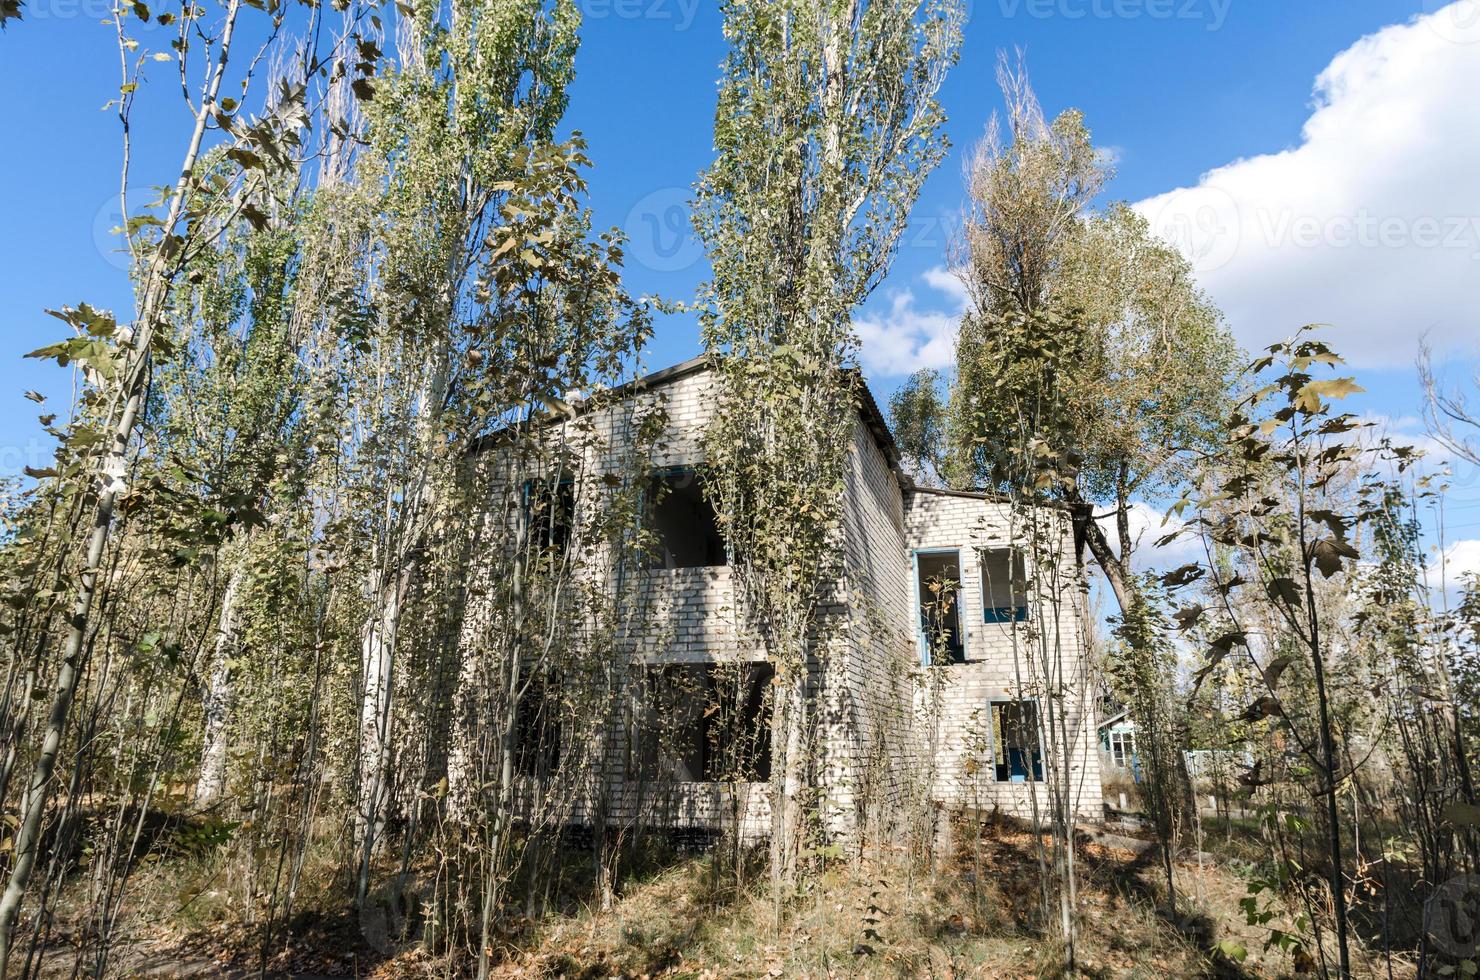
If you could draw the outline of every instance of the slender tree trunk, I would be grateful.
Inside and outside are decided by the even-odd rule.
[[[1314,594],[1307,569],[1307,596],[1312,646],[1312,664],[1317,697],[1318,714],[1321,731],[1321,747],[1328,826],[1328,852],[1331,865],[1329,877],[1335,920],[1340,975],[1344,980],[1351,976],[1348,942],[1348,919],[1343,866],[1343,849],[1337,793],[1337,769],[1336,754],[1330,718],[1323,659],[1320,653],[1320,634]]]
[[[363,685],[360,727],[360,775],[356,827],[358,842],[357,904],[363,906],[368,894],[371,864],[385,821],[390,798],[389,777],[392,753],[392,710],[395,642],[402,603],[401,587],[406,573],[389,575],[389,584],[374,588],[376,616],[367,623],[363,633],[361,654]],[[383,572],[374,572],[375,579],[381,579]]]
[[[501,684],[503,715],[498,732],[499,758],[500,765],[492,815],[489,852],[486,856],[485,877],[480,915],[480,934],[477,975],[479,980],[487,980],[491,966],[490,952],[494,911],[500,899],[499,891],[500,857],[507,844],[514,802],[515,760],[515,734],[518,724],[520,677],[522,666],[521,648],[526,610],[525,594],[527,573],[526,558],[532,534],[528,514],[521,514],[516,528],[510,597],[510,637],[508,661],[496,676]],[[483,783],[474,789],[481,794]]]
[[[52,781],[80,678],[86,673],[86,640],[117,503],[128,468],[128,455],[149,380],[154,332],[168,299],[170,258],[159,248],[151,261],[139,310],[138,325],[127,352],[120,391],[122,409],[110,435],[109,447],[96,474],[97,495],[86,553],[70,615],[64,648],[41,746],[21,802],[19,823],[14,836],[14,863],[0,902],[0,977],[6,973],[20,907],[38,855],[42,826],[50,795]],[[216,64],[194,120],[194,127],[162,232],[173,235],[181,220],[209,116],[214,109],[227,64],[240,0],[230,0],[226,13]]]
[[[231,570],[222,598],[217,634],[204,704],[204,728],[202,758],[196,789],[196,804],[203,808],[214,805],[223,793],[227,782],[228,733],[231,705],[234,695],[232,659],[238,651],[240,626],[239,593],[242,585],[243,569],[239,564]]]
[[[390,528],[389,559],[372,570],[370,586],[371,608],[363,629],[359,809],[356,825],[359,858],[357,901],[363,903],[368,894],[371,860],[383,828],[390,799],[395,661],[398,629],[405,603],[421,571],[421,555],[429,533],[430,515],[435,511],[434,460],[438,451],[437,438],[451,372],[445,341],[427,361],[417,402],[419,408],[416,447],[419,456],[406,497],[406,513],[400,528]]]

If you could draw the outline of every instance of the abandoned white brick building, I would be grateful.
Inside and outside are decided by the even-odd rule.
[[[860,407],[849,451],[837,582],[827,609],[835,628],[811,674],[819,717],[820,789],[827,824],[838,834],[855,835],[886,826],[907,800],[931,799],[940,804],[1027,816],[1047,808],[1046,776],[1061,773],[1075,811],[1094,820],[1101,815],[1100,765],[1091,685],[1086,675],[1082,577],[1068,512],[1041,508],[1029,515],[1000,497],[919,487],[904,473],[894,440],[871,394],[860,384]],[[576,423],[574,415],[553,425],[582,458],[578,475],[559,483],[573,508],[581,486],[631,463],[629,428],[637,408],[662,404],[666,428],[643,463],[664,487],[645,517],[657,542],[656,555],[623,586],[642,610],[626,651],[637,716],[608,720],[601,775],[608,794],[604,812],[663,826],[712,831],[733,823],[744,837],[769,831],[769,741],[764,692],[772,676],[761,643],[746,631],[714,514],[695,477],[715,399],[715,377],[701,358],[632,381]]]

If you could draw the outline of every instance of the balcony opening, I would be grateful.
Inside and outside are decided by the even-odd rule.
[[[649,494],[649,525],[656,539],[649,567],[663,569],[721,566],[727,564],[726,551],[713,507],[704,495],[696,471],[684,468],[658,472],[654,475]]]
[[[1029,615],[1026,566],[1022,550],[1015,548],[996,548],[981,550],[981,564],[984,623],[1007,623],[1026,621]]]
[[[634,774],[643,778],[668,778],[680,782],[763,782],[770,779],[771,750],[769,689],[774,672],[769,664],[757,663],[673,665],[649,669],[646,678],[644,704],[634,742]]]
[[[919,615],[919,635],[922,663],[926,665],[944,663],[957,664],[965,662],[965,652],[959,612],[961,577],[958,550],[924,551],[916,553],[916,584]]]

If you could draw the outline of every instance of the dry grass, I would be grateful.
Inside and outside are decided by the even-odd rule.
[[[991,826],[981,838],[969,838],[932,873],[838,865],[824,872],[784,908],[777,928],[775,907],[763,881],[737,886],[704,858],[687,859],[643,881],[630,884],[609,912],[586,911],[539,924],[506,951],[498,976],[586,979],[617,977],[727,978],[732,977],[1058,977],[1064,973],[1063,949],[1050,930],[1042,929],[1037,867],[1032,834]],[[1087,844],[1081,848],[1080,966],[1087,977],[1177,977],[1249,975],[1207,952],[1214,941],[1196,924],[1168,924],[1156,910],[1155,868],[1131,852]],[[384,977],[434,975],[439,967],[410,954],[384,966]],[[1243,920],[1236,903],[1243,884],[1220,872],[1219,911]]]
[[[653,851],[627,874],[612,909],[592,908],[577,883],[559,902],[555,912],[532,918],[511,917],[500,924],[495,976],[559,978],[880,977],[1058,977],[1064,974],[1064,952],[1051,921],[1044,922],[1035,837],[1018,826],[991,820],[957,828],[953,853],[930,869],[836,863],[814,878],[777,913],[759,864],[740,876],[706,856],[675,856]],[[1183,913],[1165,916],[1160,867],[1154,854],[1085,841],[1079,848],[1078,960],[1082,975],[1098,978],[1258,977],[1290,975],[1293,965],[1285,954],[1263,951],[1264,931],[1246,924],[1238,902],[1246,895],[1246,882],[1213,861],[1178,867]],[[261,940],[228,865],[219,861],[183,858],[150,865],[136,877],[127,940],[110,973],[119,976],[217,977],[255,975]],[[274,943],[271,975],[377,977],[381,980],[466,975],[468,965],[430,958],[412,946],[395,956],[378,952],[345,902],[333,873],[337,855],[331,847],[310,856],[310,869],[287,944]],[[1235,964],[1213,950],[1225,939],[1246,947],[1248,957]],[[589,865],[589,854],[573,853],[572,867]]]

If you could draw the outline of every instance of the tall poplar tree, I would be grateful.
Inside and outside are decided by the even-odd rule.
[[[457,0],[447,5],[420,5],[404,16],[398,63],[377,84],[367,108],[369,146],[359,162],[359,180],[373,199],[372,253],[363,307],[374,319],[356,345],[364,353],[354,358],[355,461],[366,518],[361,527],[369,558],[360,569],[366,581],[361,644],[362,692],[355,832],[360,900],[368,887],[372,856],[392,803],[399,634],[407,604],[419,581],[440,491],[453,478],[457,447],[467,441],[450,410],[463,379],[477,368],[466,359],[489,297],[477,288],[496,249],[489,235],[504,219],[499,210],[533,150],[550,145],[566,104],[577,41],[578,12],[574,0]]]
[[[729,51],[723,64],[715,133],[717,158],[698,184],[696,223],[714,274],[702,290],[704,343],[719,372],[718,414],[706,439],[705,487],[721,518],[742,604],[777,670],[772,720],[773,784],[772,880],[777,889],[795,876],[804,826],[805,788],[814,781],[811,730],[815,715],[808,663],[826,649],[817,615],[832,568],[846,456],[855,409],[855,376],[844,371],[857,349],[849,318],[887,271],[921,184],[946,153],[936,92],[956,57],[963,11],[955,0],[728,0],[722,5]]]

